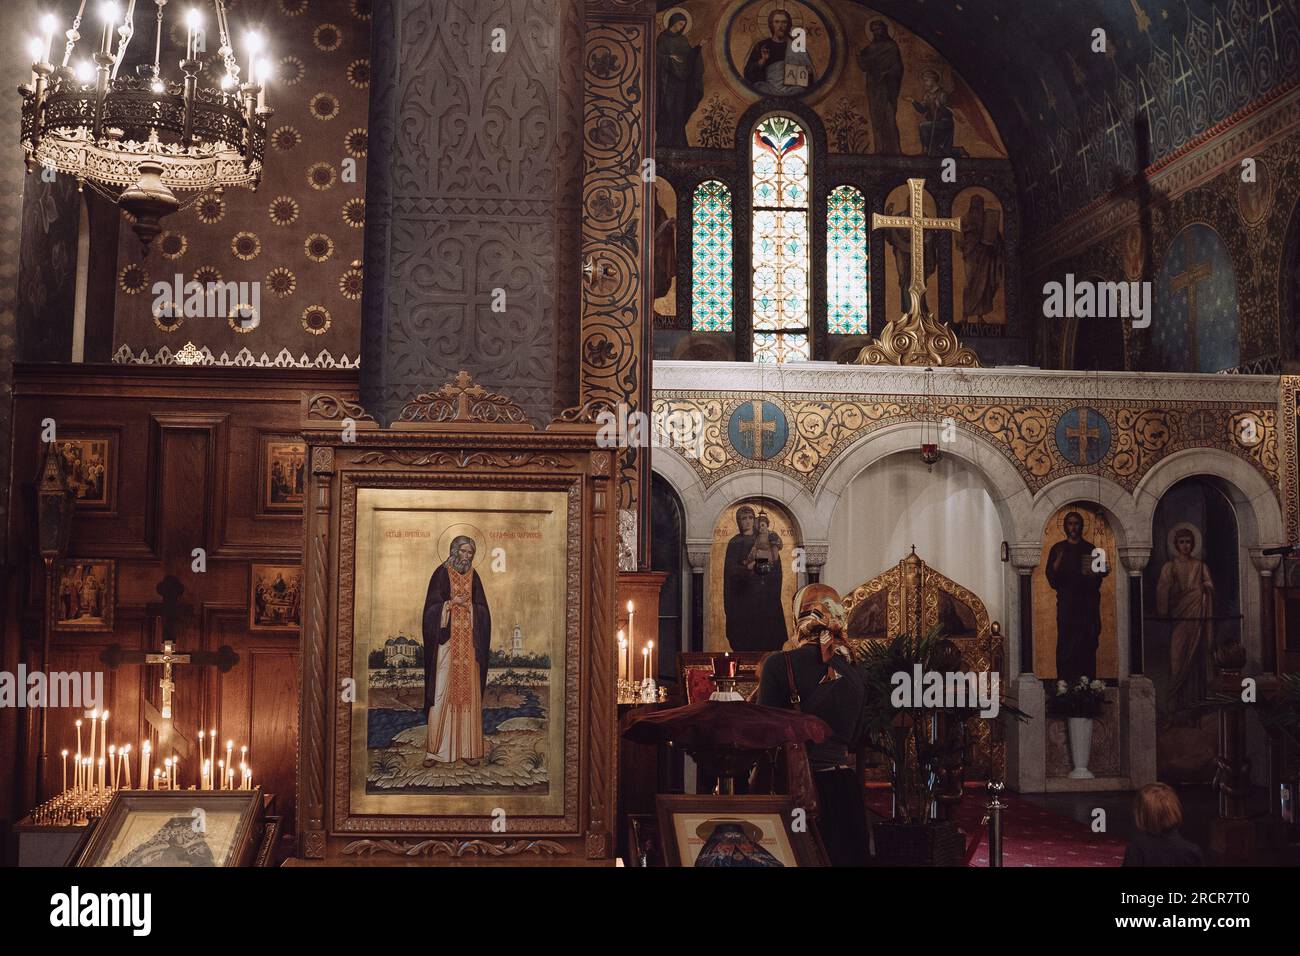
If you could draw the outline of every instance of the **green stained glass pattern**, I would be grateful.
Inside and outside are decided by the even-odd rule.
[[[762,363],[783,363],[795,361],[806,361],[810,359],[809,339],[807,333],[767,332],[755,332],[753,354],[754,361]]]
[[[864,335],[870,332],[869,258],[868,254],[865,201],[861,192],[852,186],[840,186],[832,190],[827,199],[827,328],[830,334]]]
[[[753,351],[755,361],[780,362],[809,359],[809,165],[807,134],[794,119],[784,116],[770,116],[758,124],[754,131],[751,151],[753,211],[752,228],[752,324],[755,331]]]
[[[708,180],[697,187],[693,195],[692,240],[692,329],[696,331],[717,332],[731,331],[733,326],[732,237],[732,211],[730,191],[724,183]]]

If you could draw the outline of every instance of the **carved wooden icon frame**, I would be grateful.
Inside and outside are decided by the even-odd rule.
[[[306,858],[381,863],[505,862],[523,864],[609,861],[614,855],[616,757],[613,616],[616,575],[617,487],[615,450],[598,447],[590,408],[571,411],[539,431],[509,399],[485,391],[462,372],[457,380],[408,404],[391,428],[382,428],[351,399],[330,395],[305,395],[303,434],[308,446],[304,603],[297,819],[298,853]],[[379,550],[359,540],[358,504],[393,492],[413,497],[448,490],[471,498],[491,493],[546,494],[563,503],[558,526],[563,531],[562,606],[554,616],[562,623],[563,675],[549,691],[548,721],[563,721],[559,749],[548,784],[546,808],[511,795],[499,799],[520,801],[503,816],[436,794],[402,796],[375,813],[368,786],[369,764],[358,764],[364,785],[358,792],[355,754],[369,743],[354,657],[374,649],[357,646],[357,638],[373,628],[358,626],[358,565]]]

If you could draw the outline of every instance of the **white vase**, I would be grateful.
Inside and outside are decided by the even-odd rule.
[[[1072,779],[1094,779],[1094,775],[1088,768],[1094,719],[1085,717],[1071,717],[1066,720],[1070,752],[1074,767],[1068,776]]]

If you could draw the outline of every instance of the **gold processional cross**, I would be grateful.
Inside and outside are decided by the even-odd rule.
[[[926,287],[924,261],[924,233],[926,229],[960,232],[961,218],[927,218],[924,213],[924,179],[908,179],[910,205],[908,215],[895,216],[872,213],[872,230],[887,228],[907,228],[910,233],[911,280],[909,286],[912,314],[919,314]]]
[[[907,215],[886,215],[873,212],[871,230],[896,228],[909,230],[910,236],[910,307],[903,316],[889,320],[878,339],[864,347],[856,360],[856,364],[883,365],[978,367],[979,361],[974,352],[960,344],[953,331],[921,310],[926,284],[924,253],[925,230],[961,231],[961,218],[931,218],[924,215],[924,178],[908,179],[909,207]]]

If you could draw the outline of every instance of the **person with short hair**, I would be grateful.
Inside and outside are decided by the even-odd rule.
[[[1204,866],[1204,857],[1200,848],[1182,836],[1179,829],[1183,821],[1183,808],[1177,793],[1167,784],[1157,782],[1142,787],[1133,798],[1133,814],[1137,832],[1126,851],[1122,866],[1137,867]]]

